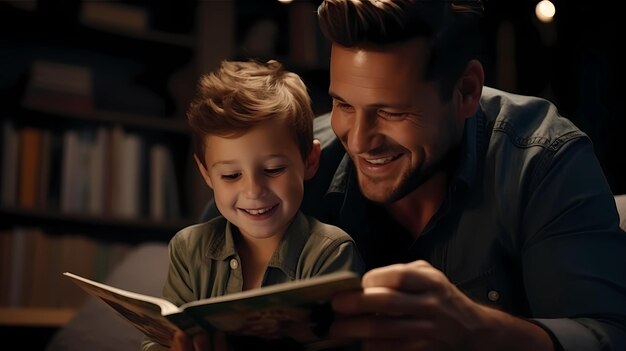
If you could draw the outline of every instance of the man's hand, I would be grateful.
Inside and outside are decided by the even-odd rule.
[[[333,299],[333,307],[340,316],[330,329],[331,336],[336,338],[362,339],[362,350],[453,350],[496,349],[553,350],[553,345],[549,336],[543,329],[527,321],[513,317],[497,310],[483,306],[472,301],[447,279],[443,273],[424,261],[416,261],[408,264],[399,264],[375,269],[365,274],[362,281],[363,292],[342,294]]]

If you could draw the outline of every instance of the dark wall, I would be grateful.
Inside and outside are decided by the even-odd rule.
[[[513,25],[515,36],[514,49],[515,69],[515,84],[511,90],[517,93],[540,96],[552,100],[557,106],[561,114],[571,120],[591,137],[597,154],[614,193],[626,193],[626,139],[624,135],[626,128],[624,73],[624,54],[617,48],[625,41],[618,33],[618,21],[619,11],[590,1],[572,0],[553,0],[557,10],[554,22],[542,25],[535,17],[534,8],[537,1],[506,1],[488,0],[485,4],[486,15],[485,22],[487,84],[498,87],[496,45],[499,26],[507,21]]]

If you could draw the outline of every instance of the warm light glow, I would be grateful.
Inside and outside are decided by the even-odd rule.
[[[535,12],[537,17],[541,22],[548,23],[552,21],[556,11],[554,4],[548,0],[542,0],[536,5]]]
[[[287,4],[292,2],[294,0],[278,0],[280,3]]]

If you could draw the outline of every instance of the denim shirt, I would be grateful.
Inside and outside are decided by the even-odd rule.
[[[463,141],[444,203],[415,241],[406,231],[387,217],[382,209],[364,199],[358,188],[352,163],[330,128],[330,113],[315,119],[315,137],[321,141],[323,150],[320,168],[316,176],[306,184],[303,211],[325,222],[341,227],[353,237],[369,269],[382,265],[424,259],[445,273],[448,278],[473,300],[527,319],[543,327],[564,350],[626,350],[626,234],[621,230],[613,195],[594,152],[591,140],[567,119],[560,116],[555,106],[543,99],[511,94],[485,86],[479,111],[466,122]],[[380,254],[388,244],[387,253]]]

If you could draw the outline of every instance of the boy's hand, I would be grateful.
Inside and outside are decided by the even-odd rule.
[[[225,334],[221,332],[216,332],[211,335],[204,333],[199,334],[194,337],[193,340],[181,331],[177,331],[174,337],[172,345],[170,347],[170,351],[230,351],[230,347],[227,342]]]

